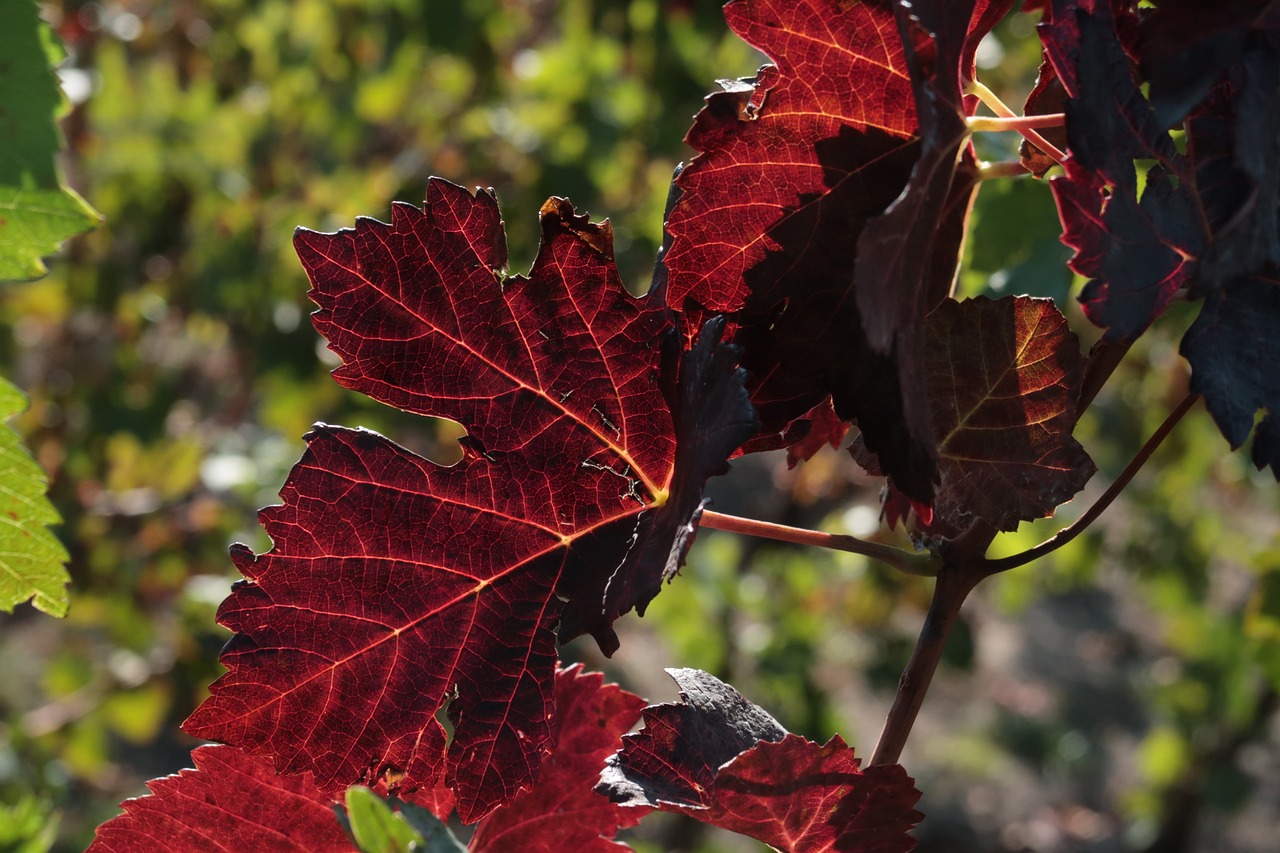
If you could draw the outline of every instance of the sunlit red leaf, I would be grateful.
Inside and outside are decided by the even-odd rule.
[[[838,736],[822,746],[786,732],[773,719],[722,682],[697,670],[669,670],[679,685],[685,702],[652,706],[644,711],[645,729],[624,738],[624,748],[611,760],[598,788],[616,802],[688,814],[696,819],[759,839],[780,850],[801,853],[852,851],[859,853],[897,853],[915,848],[909,832],[922,816],[913,808],[920,796],[912,780],[898,764],[862,769],[853,751]]]
[[[925,62],[948,66],[937,82],[958,137],[930,121],[925,140],[938,139],[912,186],[907,185],[921,155],[920,130],[903,41],[891,2],[736,0],[724,10],[731,28],[776,63],[708,98],[687,140],[700,153],[678,178],[684,195],[667,222],[674,241],[666,258],[672,304],[726,310],[766,311],[786,303],[770,325],[768,355],[753,354],[750,341],[743,362],[771,380],[761,388],[788,388],[788,395],[758,396],[768,433],[789,442],[806,434],[788,426],[830,393],[841,420],[858,420],[867,442],[881,453],[899,485],[921,499],[931,497],[936,464],[922,398],[918,332],[925,312],[951,286],[972,180],[951,182],[964,134],[959,81],[980,39],[1010,3],[916,4],[913,13],[929,17],[945,9],[961,26],[948,31],[948,50],[936,50],[929,34],[912,24],[905,34]],[[893,276],[855,299],[853,277],[862,229],[904,193],[897,215],[881,227],[880,251],[871,264]],[[916,217],[918,197],[938,191],[947,199],[938,217]],[[910,252],[902,252],[899,234],[903,219],[919,218]],[[794,398],[794,410],[769,404]]]
[[[320,307],[314,322],[345,363],[334,374],[342,384],[409,411],[458,420],[467,430],[461,463],[443,468],[369,431],[318,425],[282,491],[283,503],[260,514],[274,547],[258,557],[240,545],[232,555],[245,578],[219,610],[219,622],[236,632],[221,658],[228,672],[212,686],[212,695],[183,726],[191,733],[271,756],[281,772],[313,771],[323,791],[388,780],[393,791],[448,785],[463,819],[474,822],[530,785],[553,742],[555,639],[591,632],[608,653],[616,647],[611,621],[634,606],[640,611],[682,562],[701,511],[703,483],[755,428],[733,350],[718,344],[720,326],[710,321],[691,351],[667,360],[679,377],[658,377],[669,321],[661,300],[630,298],[616,278],[608,223],[596,225],[554,198],[542,210],[543,241],[529,277],[508,275],[505,240],[494,196],[432,179],[424,210],[397,203],[391,225],[361,218],[355,228],[328,235],[299,230],[296,243]],[[446,704],[454,735],[448,744],[437,714]]]
[[[640,717],[645,701],[615,685],[605,685],[601,673],[584,673],[578,665],[556,673],[556,745],[544,761],[535,787],[520,794],[508,805],[492,813],[478,824],[468,848],[476,853],[503,853],[516,850],[526,853],[605,853],[630,849],[611,840],[619,829],[634,825],[648,810],[619,807],[593,790],[606,759],[619,748],[621,738]]]
[[[195,769],[147,782],[151,795],[124,801],[125,813],[100,826],[89,853],[135,853],[143,850],[156,853],[194,853],[212,850],[240,853],[271,851],[306,853],[356,853],[356,848],[341,829],[334,812],[332,798],[317,790],[310,775],[277,776],[269,761],[226,746],[204,746],[191,752]]]

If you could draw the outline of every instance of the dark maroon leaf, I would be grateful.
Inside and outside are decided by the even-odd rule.
[[[1050,298],[1008,297],[995,301],[982,297],[961,302],[947,300],[931,313],[927,324],[929,401],[937,431],[941,479],[933,509],[914,504],[890,485],[885,495],[884,518],[892,526],[916,509],[918,530],[934,535],[955,536],[978,518],[1001,530],[1014,530],[1020,522],[1047,516],[1081,489],[1096,469],[1083,448],[1071,437],[1084,364],[1077,340]],[[878,473],[878,460],[855,441],[852,455],[872,473]]]
[[[645,728],[624,738],[624,748],[610,760],[598,789],[616,802],[629,806],[646,806],[687,814],[701,821],[757,838],[782,851],[857,851],[861,853],[893,853],[914,849],[915,843],[908,833],[922,817],[914,808],[920,794],[901,766],[887,765],[861,770],[859,760],[837,735],[825,747],[785,732],[773,719],[722,682],[697,670],[668,670],[680,685],[684,703],[651,706],[644,711]]]
[[[318,790],[309,774],[277,776],[269,761],[226,746],[203,746],[191,752],[195,769],[147,782],[151,795],[122,802],[125,813],[100,826],[89,853],[137,853],[192,853],[215,850],[231,853],[260,853],[264,851],[296,851],[300,853],[358,853],[340,826],[333,810],[333,799]]]
[[[1269,465],[1280,480],[1280,433],[1275,420],[1280,411],[1280,337],[1275,333],[1280,324],[1280,273],[1265,277],[1240,278],[1210,292],[1201,311],[1182,341],[1181,350],[1192,366],[1191,390],[1204,395],[1206,406],[1234,450],[1242,445],[1253,428],[1256,410],[1266,409],[1268,414],[1256,432],[1252,457],[1259,470]]]
[[[871,219],[858,238],[854,287],[863,329],[873,352],[895,357],[906,427],[918,444],[932,446],[925,386],[924,324],[927,313],[950,293],[971,200],[977,185],[977,167],[969,149],[962,84],[962,59],[986,30],[971,33],[970,24],[976,13],[974,2],[914,2],[896,7],[899,33],[906,50],[904,60],[912,81],[921,138],[920,154],[905,189],[883,214]],[[874,421],[859,417],[866,441],[875,450]],[[895,464],[882,454],[882,464],[896,482]],[[1010,4],[987,8],[987,12],[1004,11]],[[915,499],[928,497],[908,488]],[[999,18],[997,14],[986,23],[987,29]]]
[[[1042,30],[1045,47],[1070,96],[1066,106],[1070,151],[1065,177],[1052,181],[1064,227],[1064,241],[1078,250],[1071,267],[1091,279],[1081,298],[1091,319],[1107,328],[1108,339],[1132,339],[1143,331],[1180,289],[1205,301],[1201,316],[1183,341],[1183,351],[1193,363],[1194,383],[1230,443],[1237,448],[1246,438],[1258,407],[1273,412],[1275,399],[1249,362],[1259,351],[1235,355],[1242,334],[1261,334],[1261,319],[1272,315],[1273,284],[1280,261],[1280,19],[1273,4],[1227,3],[1206,16],[1202,33],[1195,34],[1189,5],[1175,0],[1145,19],[1134,43],[1163,99],[1157,103],[1165,119],[1186,114],[1186,156],[1179,154],[1152,105],[1143,97],[1109,5],[1101,0],[1058,0],[1051,25]],[[1267,420],[1255,446],[1254,460],[1264,466],[1275,460],[1274,424]],[[1134,161],[1153,161],[1140,196]],[[1210,53],[1209,67],[1190,67]]]
[[[468,848],[476,853],[504,853],[511,850],[526,853],[606,853],[630,849],[611,840],[619,829],[636,824],[648,810],[619,807],[593,790],[606,759],[619,748],[621,737],[639,720],[645,701],[613,684],[605,685],[601,673],[585,673],[578,665],[556,673],[556,745],[544,762],[536,785],[520,794],[508,805],[487,816],[477,826]]]
[[[1255,35],[1225,81],[1188,122],[1189,149],[1196,158],[1196,184],[1206,220],[1214,234],[1213,242],[1202,255],[1194,287],[1198,294],[1236,277],[1262,274],[1280,264],[1280,146],[1280,32]]]
[[[221,658],[228,671],[185,725],[187,732],[271,756],[281,772],[313,771],[323,791],[386,781],[390,792],[452,787],[462,819],[474,822],[530,785],[553,740],[555,639],[589,631],[608,653],[618,644],[609,624],[631,606],[641,610],[684,556],[700,511],[702,483],[755,428],[732,349],[718,345],[718,326],[710,322],[692,352],[679,356],[679,381],[658,381],[669,321],[662,302],[628,297],[614,270],[609,226],[592,224],[561,199],[543,205],[543,242],[529,277],[507,275],[505,242],[495,198],[432,179],[424,210],[397,203],[391,225],[361,218],[355,228],[328,235],[300,230],[295,242],[312,281],[316,325],[345,363],[334,376],[348,387],[417,413],[455,419],[467,428],[462,462],[442,468],[369,431],[318,425],[282,491],[284,503],[260,514],[274,547],[259,557],[240,545],[232,554],[246,578],[220,608],[219,621],[236,632]],[[454,734],[449,745],[436,713],[446,704]],[[713,402],[704,409],[687,405],[691,397]],[[669,407],[663,384],[676,396]]]
[[[1133,340],[1166,308],[1176,291],[1187,284],[1206,237],[1193,194],[1190,172],[1135,81],[1128,56],[1123,49],[1109,5],[1105,2],[1076,3],[1058,0],[1051,23],[1041,29],[1045,50],[1069,96],[1064,106],[1070,150],[1065,176],[1051,182],[1064,226],[1063,241],[1077,251],[1070,268],[1089,279],[1080,298],[1091,321],[1106,328],[1109,340]],[[1153,160],[1140,198],[1134,160]]]
[[[1207,3],[1202,0],[1163,0],[1142,19],[1137,49],[1143,76],[1150,84],[1150,99],[1159,123],[1166,128],[1178,123],[1205,97],[1227,68],[1240,58],[1252,31],[1280,28],[1280,5],[1274,0],[1229,0]]]
[[[928,353],[929,394],[937,435],[942,474],[931,527],[955,533],[977,517],[1002,530],[1015,530],[1019,522],[1045,517],[1082,488],[1096,469],[1082,447],[1072,438],[1084,361],[1077,339],[1050,298],[1008,297],[994,301],[984,298],[945,302],[930,315],[926,332],[932,345]]]

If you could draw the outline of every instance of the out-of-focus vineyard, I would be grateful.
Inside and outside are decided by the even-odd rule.
[[[387,219],[392,199],[418,203],[429,174],[498,190],[517,270],[533,259],[541,202],[560,194],[596,218],[611,217],[623,280],[638,293],[649,283],[671,170],[689,153],[680,140],[715,78],[751,74],[762,60],[726,30],[717,3],[684,0],[377,0],[65,0],[40,7],[69,53],[58,74],[73,108],[65,120],[64,177],[105,216],[102,227],[69,243],[42,280],[0,285],[0,370],[30,395],[30,409],[13,422],[49,476],[71,576],[69,617],[58,621],[23,605],[0,626],[0,851],[80,850],[146,779],[187,767],[194,742],[177,729],[219,673],[216,609],[236,576],[225,551],[233,540],[266,547],[253,513],[272,502],[313,421],[366,425],[442,462],[456,457],[456,427],[394,412],[329,380],[334,361],[307,321],[306,281],[291,247],[294,226],[336,230],[362,214]],[[1195,412],[1101,524],[1049,560],[1000,577],[971,602],[903,761],[924,792],[920,850],[1256,851],[1272,849],[1280,788],[1275,711],[1280,674],[1280,488],[1228,449],[1204,413]],[[926,584],[855,557],[703,533],[684,572],[641,620],[625,619],[622,650],[609,662],[582,640],[565,649],[653,700],[670,697],[662,666],[698,666],[732,682],[792,730],[824,742],[834,731],[869,755],[928,600]],[[725,511],[874,538],[879,535],[878,488],[843,451],[827,450],[793,471],[775,456],[744,459],[711,493]],[[1065,296],[1073,288],[1047,188],[1022,178],[982,188],[961,291]],[[1101,469],[1082,501],[1098,495],[1187,388],[1176,342],[1191,316],[1175,310],[1126,362],[1078,432]],[[1040,55],[1028,15],[1005,21],[979,55],[982,77],[1016,104],[1030,87]],[[631,841],[641,850],[754,849],[694,822],[652,820]],[[1011,552],[1044,538],[1058,522],[1044,521],[997,543]],[[1096,334],[1073,308],[1070,319],[1088,343]]]

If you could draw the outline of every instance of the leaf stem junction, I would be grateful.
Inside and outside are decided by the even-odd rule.
[[[1006,120],[1004,126],[980,128],[975,126],[975,123],[995,121],[984,117],[971,117],[968,121],[972,130],[1015,130],[1056,162],[1060,164],[1066,159],[1066,155],[1037,132],[1036,127],[1063,125],[1064,114],[1051,114],[1047,116],[1019,116],[1011,109],[990,89],[980,82],[974,80],[969,82],[965,88],[966,94],[976,96],[1000,118]],[[1053,119],[1046,124],[1035,124],[1034,122],[1042,118]]]
[[[1007,557],[984,561],[985,573],[991,575],[1024,565],[1050,553],[1067,544],[1082,532],[1103,513],[1128,484],[1187,412],[1198,401],[1199,395],[1188,393],[1144,444],[1118,477],[1082,515],[1050,538],[1027,550]]]

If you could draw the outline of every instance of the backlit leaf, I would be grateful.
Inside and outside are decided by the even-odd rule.
[[[610,761],[598,788],[616,802],[688,814],[696,819],[754,837],[784,852],[853,851],[860,853],[894,853],[915,848],[909,832],[922,816],[913,808],[921,795],[900,765],[883,765],[861,770],[860,761],[838,736],[822,746],[786,732],[770,716],[714,677],[696,670],[668,670],[679,685],[684,702],[651,706],[644,711],[645,728],[624,738],[624,748]]]
[[[36,608],[55,616],[65,616],[68,603],[65,587],[69,580],[65,567],[68,556],[65,549],[48,527],[61,521],[58,514],[46,497],[46,476],[22,445],[20,437],[4,422],[27,407],[23,395],[5,380],[0,379],[0,610],[11,612],[17,604],[30,600]]]
[[[217,850],[229,853],[260,853],[265,850],[304,853],[354,853],[355,848],[340,827],[333,810],[332,799],[317,790],[309,774],[285,777],[276,774],[268,761],[225,746],[202,746],[191,752],[195,769],[147,782],[152,794],[123,802],[124,813],[99,827],[90,853],[134,853],[141,850],[170,853]]]
[[[770,393],[758,397],[766,430],[790,443],[805,435],[788,427],[830,394],[841,420],[857,420],[868,444],[882,455],[898,485],[922,500],[931,497],[936,459],[923,403],[920,330],[925,312],[950,289],[973,177],[951,182],[965,134],[960,83],[979,40],[1008,7],[1009,3],[916,4],[911,13],[927,23],[898,26],[892,2],[736,0],[724,9],[731,29],[774,61],[751,79],[725,83],[725,91],[709,96],[686,140],[700,153],[677,178],[683,195],[667,222],[674,241],[666,257],[673,305],[772,313],[768,333],[744,337],[744,361]],[[859,236],[896,198],[895,210],[870,239],[874,257],[865,276],[876,281],[854,295],[855,262],[864,248]],[[911,43],[910,54],[939,72],[931,92],[913,92],[903,37]],[[941,109],[931,109],[922,150],[916,96],[935,98]],[[946,49],[934,45],[932,26],[947,11]],[[794,408],[783,410],[772,404],[794,399]]]
[[[313,771],[324,791],[385,780],[393,791],[448,785],[465,822],[476,821],[532,784],[555,735],[555,640],[591,632],[607,653],[617,648],[611,622],[630,608],[642,609],[683,560],[701,512],[703,483],[755,429],[734,350],[719,344],[720,324],[709,321],[691,351],[666,359],[679,376],[659,377],[670,322],[661,298],[634,299],[622,288],[613,265],[610,226],[593,224],[560,199],[543,205],[541,246],[529,277],[507,275],[505,240],[495,198],[432,179],[424,210],[397,203],[390,225],[366,219],[334,235],[299,230],[296,243],[320,307],[314,323],[345,362],[334,374],[340,383],[412,412],[458,420],[467,430],[461,463],[443,468],[371,432],[318,424],[282,492],[284,503],[260,515],[274,547],[258,557],[240,545],[234,559],[246,578],[220,608],[219,621],[236,632],[221,658],[229,671],[212,686],[212,695],[185,724],[187,732],[272,756],[281,772]],[[450,743],[436,714],[445,706],[453,729]]]
[[[619,829],[636,824],[648,811],[644,809],[622,808],[593,790],[606,759],[618,749],[623,735],[639,720],[645,701],[613,684],[604,685],[602,674],[583,672],[579,665],[559,672],[556,678],[557,699],[556,745],[543,764],[536,786],[518,795],[513,802],[489,815],[478,824],[468,848],[476,853],[500,853],[517,850],[527,853],[559,853],[576,850],[585,853],[613,853],[630,849],[611,840]]]
[[[6,5],[6,23],[0,30],[0,144],[0,281],[36,278],[46,271],[41,257],[55,252],[62,241],[94,226],[99,216],[78,196],[61,185],[54,160],[61,145],[54,119],[63,109],[62,96],[41,31],[37,4],[28,0],[17,0]]]

